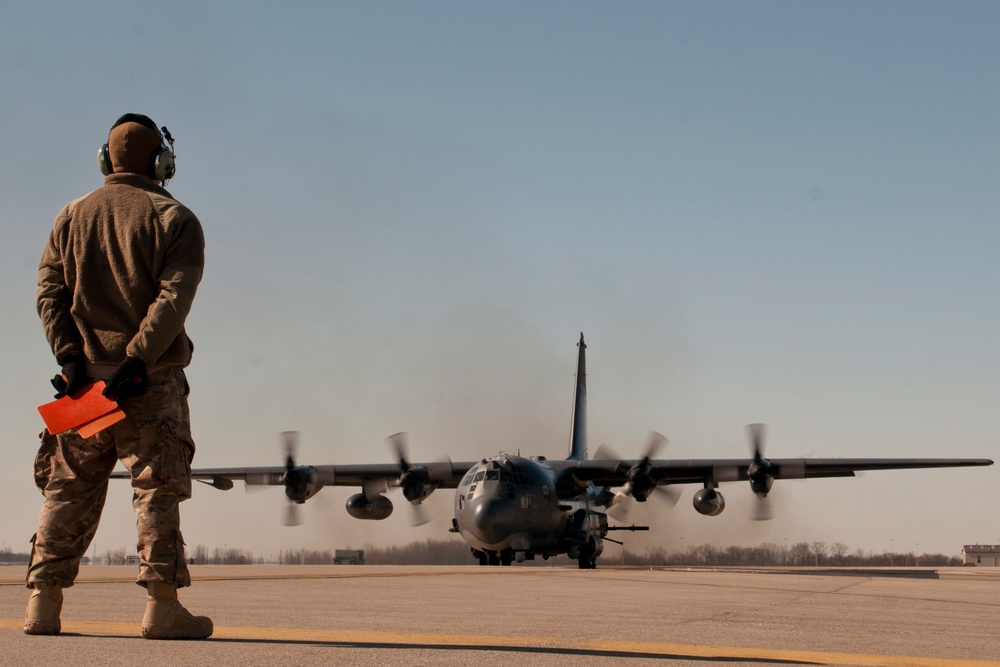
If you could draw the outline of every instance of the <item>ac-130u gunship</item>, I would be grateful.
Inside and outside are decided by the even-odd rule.
[[[763,457],[763,424],[750,425],[752,459],[656,460],[655,453],[665,439],[655,432],[642,459],[627,459],[598,455],[592,459],[587,458],[585,343],[580,334],[571,446],[569,457],[560,461],[502,453],[473,462],[410,463],[407,459],[404,433],[388,437],[397,454],[398,463],[301,466],[294,461],[296,433],[285,433],[287,456],[285,467],[262,467],[195,469],[193,478],[225,491],[232,488],[236,479],[248,485],[282,485],[290,502],[288,523],[297,524],[295,504],[301,504],[325,486],[353,486],[361,490],[347,500],[346,511],[356,519],[379,520],[390,516],[394,507],[385,493],[397,485],[421,519],[421,502],[437,489],[456,489],[451,531],[459,533],[483,566],[565,554],[578,561],[580,568],[594,568],[610,533],[616,530],[649,530],[645,527],[609,525],[607,510],[617,503],[632,500],[645,503],[655,492],[673,504],[679,494],[673,485],[701,484],[693,499],[695,511],[712,517],[724,511],[725,501],[717,486],[722,482],[747,481],[760,502],[757,518],[768,518],[767,496],[775,480],[854,476],[859,471],[980,466],[992,465],[992,460],[960,458],[812,458],[770,459]],[[115,472],[114,477],[127,478],[128,472]]]

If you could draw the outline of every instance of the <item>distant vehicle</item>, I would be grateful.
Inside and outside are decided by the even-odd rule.
[[[333,564],[338,565],[364,565],[364,550],[335,550]]]
[[[326,486],[358,486],[361,491],[347,500],[346,512],[356,519],[381,520],[391,515],[394,504],[384,495],[390,487],[401,487],[405,499],[413,506],[418,524],[426,521],[420,503],[437,489],[456,489],[451,532],[458,532],[482,565],[503,565],[566,554],[586,570],[595,565],[613,531],[649,530],[644,526],[611,526],[607,510],[616,504],[631,501],[644,502],[655,493],[673,505],[679,494],[673,485],[701,484],[692,501],[696,512],[712,517],[724,511],[725,501],[717,486],[722,482],[749,481],[752,492],[760,499],[756,518],[769,518],[768,494],[775,479],[851,477],[858,471],[983,466],[992,465],[993,460],[960,458],[816,458],[768,459],[763,456],[764,425],[749,425],[752,459],[671,460],[654,458],[666,438],[653,432],[644,455],[638,459],[621,459],[599,450],[595,459],[588,459],[586,436],[586,379],[584,338],[582,333],[578,345],[577,377],[570,451],[566,460],[555,460],[502,453],[476,461],[412,463],[408,460],[405,435],[399,432],[387,439],[398,457],[398,463],[302,466],[296,464],[297,432],[285,432],[286,466],[194,469],[193,478],[220,489],[230,490],[238,479],[249,485],[282,485],[290,502],[286,524],[298,524],[297,507]],[[128,472],[117,472],[113,477],[128,478]]]

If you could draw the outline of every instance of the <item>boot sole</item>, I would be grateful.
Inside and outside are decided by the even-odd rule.
[[[27,621],[24,626],[24,633],[28,635],[58,635],[61,631],[61,623],[56,623],[54,627],[51,623],[37,621]]]

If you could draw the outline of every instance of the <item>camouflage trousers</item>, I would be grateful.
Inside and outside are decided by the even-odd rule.
[[[188,387],[183,371],[177,367],[150,373],[148,388],[143,395],[121,401],[120,406],[127,418],[87,439],[83,439],[73,429],[54,436],[43,430],[41,446],[35,461],[35,481],[45,497],[33,546],[27,577],[28,588],[37,583],[67,587],[72,585],[78,573],[80,562],[96,533],[107,494],[109,477],[119,459],[130,472],[133,491],[133,505],[137,518],[137,548],[140,560],[137,584],[144,586],[147,581],[165,581],[181,587],[191,584],[180,529],[179,503],[191,496],[191,462],[195,449],[191,434],[187,399]]]

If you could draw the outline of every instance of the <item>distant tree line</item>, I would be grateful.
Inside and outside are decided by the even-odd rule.
[[[810,543],[800,542],[788,546],[766,543],[753,547],[730,546],[723,548],[710,544],[695,546],[682,551],[668,551],[659,547],[642,553],[625,553],[618,561],[628,565],[711,566],[808,566],[887,567],[926,566],[930,567],[959,566],[963,564],[962,558],[941,554],[926,554],[881,552],[858,550],[852,552],[849,546],[841,542],[830,544],[820,541]]]
[[[31,555],[27,552],[14,552],[9,548],[0,549],[0,564],[28,564]]]
[[[637,566],[845,566],[851,567],[962,566],[962,558],[940,554],[893,553],[858,550],[852,552],[849,546],[841,542],[829,543],[817,541],[782,545],[767,543],[753,547],[700,545],[681,550],[657,548],[639,552],[606,550],[601,559],[604,563]],[[425,540],[398,546],[383,547],[365,544],[364,555],[366,564],[379,565],[471,565],[476,563],[467,544],[457,540]],[[211,551],[199,544],[189,553],[189,561],[198,564],[261,564],[266,562],[288,565],[306,565],[329,564],[333,562],[334,550],[288,549],[269,559],[254,556],[248,550],[216,549]],[[571,561],[564,556],[547,560],[526,561],[526,565],[564,565]]]
[[[700,545],[680,550],[656,548],[638,552],[607,549],[600,562],[633,566],[794,566],[901,567],[924,566],[931,567],[962,566],[962,558],[940,554],[925,554],[852,550],[842,542],[829,543],[818,541],[782,545],[766,543],[753,547]],[[425,540],[398,546],[382,547],[365,544],[364,555],[366,564],[383,565],[471,565],[476,563],[465,543],[458,540]],[[288,549],[267,557],[253,554],[250,550],[226,547],[209,548],[199,543],[188,551],[188,562],[198,565],[244,565],[259,564],[308,565],[332,564],[334,556],[334,550]],[[127,565],[132,554],[124,548],[115,548],[94,557],[91,563],[105,565]],[[0,551],[0,564],[27,564],[31,554],[5,548]],[[564,565],[571,562],[564,556],[545,561],[540,559],[524,563],[531,565]]]

